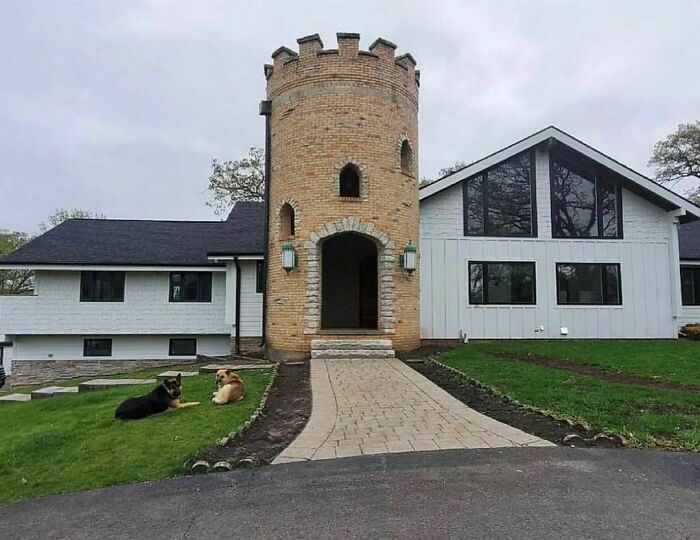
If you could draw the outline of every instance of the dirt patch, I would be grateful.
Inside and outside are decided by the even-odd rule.
[[[517,360],[545,367],[572,372],[592,377],[597,379],[615,383],[630,384],[651,388],[672,390],[691,393],[700,393],[700,387],[685,384],[642,377],[624,373],[616,372],[595,366],[573,363],[537,355],[500,352],[488,353],[498,358],[509,360]]]
[[[596,433],[577,425],[573,426],[564,421],[558,420],[544,414],[519,405],[510,399],[461,376],[433,362],[409,362],[408,365],[442,388],[456,398],[470,407],[492,418],[557,444],[563,444],[565,436],[573,434],[579,435],[583,439],[592,439]]]
[[[292,442],[305,426],[311,413],[312,399],[311,392],[309,362],[280,363],[278,374],[271,389],[263,412],[242,435],[237,435],[224,446],[215,447],[205,451],[199,458],[212,463],[219,461],[227,461],[235,467],[241,460],[251,459],[243,464],[250,465],[261,465],[268,464]]]

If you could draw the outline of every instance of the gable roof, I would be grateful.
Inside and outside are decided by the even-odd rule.
[[[35,265],[117,265],[140,266],[216,266],[221,265],[208,259],[210,253],[228,253],[238,255],[256,255],[263,254],[264,204],[255,202],[238,202],[225,221],[168,221],[89,219],[74,219],[68,220],[31,241],[0,261],[0,266]]]
[[[419,197],[421,201],[485,170],[511,157],[540,144],[556,142],[594,161],[623,178],[628,183],[624,186],[668,210],[680,210],[681,222],[690,221],[700,218],[700,208],[680,195],[628,167],[552,125],[533,134],[425,186],[419,189]]]

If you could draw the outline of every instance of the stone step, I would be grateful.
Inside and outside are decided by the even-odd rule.
[[[392,341],[387,339],[362,340],[356,339],[315,339],[311,341],[311,350],[326,350],[330,349],[335,350],[392,350],[393,346]]]
[[[311,350],[311,359],[325,359],[344,358],[367,359],[375,359],[394,358],[395,354],[394,350],[376,349],[324,349],[320,350]]]
[[[172,370],[170,371],[166,371],[161,373],[157,375],[157,380],[161,381],[168,378],[175,378],[179,373],[182,378],[191,377],[199,375],[199,371],[176,371]]]
[[[151,384],[157,383],[157,379],[95,379],[78,384],[80,392],[100,390],[123,387],[132,386]]]
[[[31,401],[31,395],[23,393],[14,393],[0,396],[0,404],[17,403]]]
[[[265,364],[243,364],[239,365],[233,364],[211,364],[203,366],[199,368],[199,373],[214,373],[221,369],[229,369],[235,371],[247,370],[260,369],[269,369],[274,367],[275,364],[267,363]]]
[[[77,393],[79,390],[78,386],[64,387],[52,386],[42,388],[31,392],[31,400],[49,398],[54,397],[60,395],[64,395]]]

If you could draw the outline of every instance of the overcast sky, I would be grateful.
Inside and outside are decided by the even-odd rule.
[[[207,204],[206,186],[212,158],[233,159],[244,156],[250,146],[263,146],[263,123],[257,105],[264,96],[263,64],[270,61],[270,53],[282,44],[296,49],[296,38],[318,32],[328,48],[336,47],[335,32],[360,32],[363,50],[379,35],[398,44],[397,54],[411,52],[421,69],[420,109],[420,175],[429,178],[457,160],[473,161],[551,123],[645,174],[652,174],[646,165],[653,144],[681,123],[700,119],[700,1],[674,1],[417,1],[413,2],[351,1],[276,2],[260,1],[64,1],[0,0],[0,228],[30,232],[56,208],[80,208],[115,218],[217,219]]]

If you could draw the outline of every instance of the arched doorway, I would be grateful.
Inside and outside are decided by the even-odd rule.
[[[378,317],[378,286],[377,245],[370,239],[355,233],[343,233],[327,239],[322,243],[321,278],[322,293],[321,298],[322,315],[321,321],[323,329],[377,329]]]

